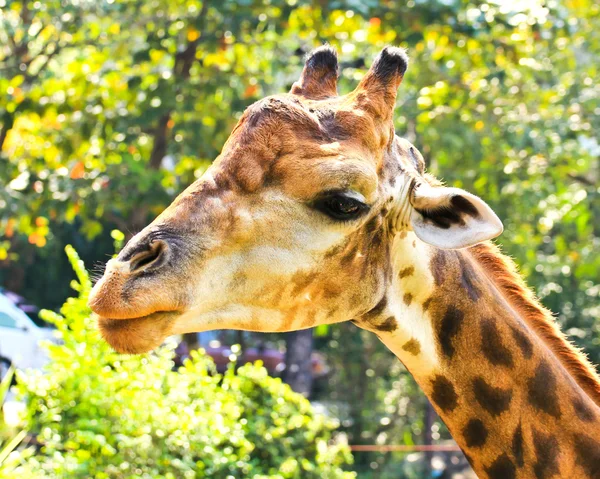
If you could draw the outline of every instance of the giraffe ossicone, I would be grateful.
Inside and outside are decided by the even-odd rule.
[[[131,239],[117,257],[108,262],[104,275],[93,288],[88,302],[97,316],[101,335],[119,352],[142,353],[159,346],[168,335],[216,329],[237,329],[253,331],[289,331],[351,320],[358,326],[374,332],[402,361],[431,400],[480,477],[496,479],[569,477],[600,478],[600,381],[591,363],[565,339],[548,311],[543,308],[523,282],[513,263],[488,241],[503,232],[500,220],[483,200],[463,190],[446,187],[424,172],[424,159],[413,145],[395,135],[392,119],[397,91],[409,63],[403,49],[388,47],[382,51],[354,91],[340,96],[337,91],[338,66],[336,50],[326,45],[309,54],[300,78],[289,93],[266,98],[247,108],[213,165],[146,228]]]

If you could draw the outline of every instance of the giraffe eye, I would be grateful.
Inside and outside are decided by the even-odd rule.
[[[332,218],[338,220],[351,220],[360,216],[368,210],[368,206],[356,196],[361,196],[350,192],[329,192],[317,200],[314,205],[316,209],[326,214]]]

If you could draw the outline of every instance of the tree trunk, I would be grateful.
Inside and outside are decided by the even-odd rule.
[[[423,444],[430,447],[433,443],[432,436],[432,427],[435,420],[435,412],[431,404],[427,398],[425,398],[424,416],[423,433]],[[427,479],[431,479],[433,476],[432,462],[433,452],[425,452],[424,468],[423,477]]]
[[[0,131],[0,156],[2,153],[4,148],[4,144],[9,132],[13,127],[15,118],[14,114],[11,114],[6,111],[3,117],[2,124]]]
[[[171,113],[170,111],[160,117],[157,128],[155,130],[153,147],[149,162],[150,169],[157,170],[160,168],[163,158],[167,155],[168,135],[169,130],[168,125],[171,118]]]
[[[285,357],[286,367],[283,375],[283,379],[294,391],[302,394],[306,397],[309,397],[312,389],[312,365],[311,356],[313,348],[313,332],[311,328],[303,330],[291,332],[286,334],[286,353]]]

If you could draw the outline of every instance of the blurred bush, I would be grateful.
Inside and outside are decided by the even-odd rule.
[[[355,475],[342,469],[352,461],[347,446],[332,441],[333,421],[314,412],[309,402],[278,379],[271,378],[261,365],[247,365],[222,375],[217,374],[211,359],[196,351],[180,370],[173,370],[173,347],[166,346],[144,357],[119,355],[111,350],[99,337],[86,303],[91,284],[87,271],[73,248],[67,246],[67,254],[78,278],[72,285],[79,295],[66,301],[61,310],[62,316],[45,310],[45,318],[56,325],[63,344],[47,344],[51,361],[44,371],[33,371],[20,375],[17,390],[27,405],[27,426],[39,443],[39,451],[16,468],[14,474],[23,477],[82,478],[235,478],[351,478]]]
[[[28,456],[33,452],[31,447],[18,452],[14,451],[28,434],[24,429],[15,433],[5,420],[4,413],[4,406],[14,375],[14,369],[10,368],[8,372],[0,382],[0,478],[5,478],[14,477],[15,469],[24,456]]]

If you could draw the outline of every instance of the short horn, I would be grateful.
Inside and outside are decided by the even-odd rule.
[[[408,66],[408,57],[405,50],[397,47],[385,47],[376,58],[370,69],[361,81],[353,93],[356,102],[363,110],[370,111],[375,115],[387,119],[391,116],[395,105],[397,90],[401,83]]]
[[[337,95],[338,63],[337,53],[335,49],[328,45],[324,45],[309,53],[306,59],[304,68],[301,75],[300,79],[294,83],[290,92],[310,99],[322,99]]]

